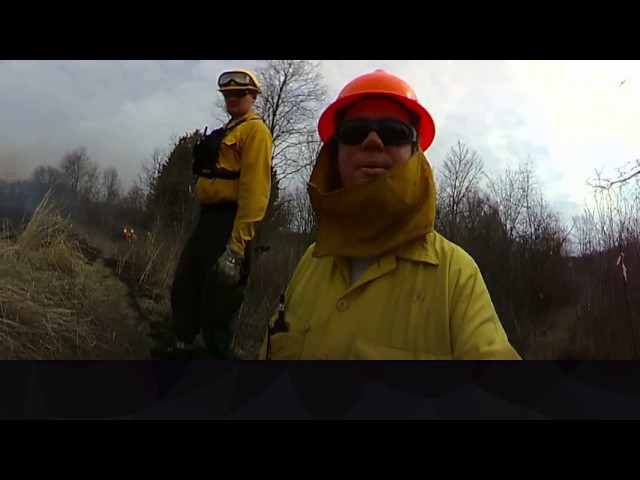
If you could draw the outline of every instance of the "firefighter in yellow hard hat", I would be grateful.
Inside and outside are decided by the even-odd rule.
[[[308,183],[308,191],[317,221],[317,239],[302,258],[281,301],[280,310],[273,318],[266,334],[260,358],[285,359],[343,359],[366,360],[439,359],[520,359],[507,338],[476,263],[466,252],[434,231],[436,192],[432,169],[424,153],[434,140],[435,126],[431,115],[418,101],[414,90],[403,80],[380,69],[356,78],[344,87],[337,99],[324,111],[319,120],[319,134],[324,143]]]
[[[193,173],[196,178],[196,198],[200,205],[200,215],[194,230],[183,250],[178,263],[171,291],[171,302],[175,343],[167,348],[160,347],[154,350],[153,357],[192,358],[196,335],[202,331],[209,359],[228,359],[233,333],[234,320],[244,299],[244,289],[247,283],[251,264],[251,242],[255,235],[257,227],[265,215],[271,191],[271,169],[273,150],[273,139],[270,130],[254,110],[254,105],[261,91],[259,81],[253,73],[244,69],[233,69],[220,74],[217,82],[219,92],[223,95],[230,120],[223,126],[203,136],[193,149]]]

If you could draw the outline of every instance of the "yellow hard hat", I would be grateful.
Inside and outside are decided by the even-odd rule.
[[[217,83],[218,83],[219,91],[240,90],[253,90],[260,93],[260,84],[255,74],[245,69],[238,68],[236,69],[228,70],[223,72],[219,75]]]

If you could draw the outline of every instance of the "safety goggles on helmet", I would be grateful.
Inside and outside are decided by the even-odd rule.
[[[372,131],[376,132],[384,144],[392,146],[405,145],[413,143],[417,141],[417,133],[415,128],[408,124],[394,118],[381,118],[377,119],[361,118],[354,118],[345,121],[338,126],[334,136],[338,143],[346,145],[357,145],[362,144]]]
[[[258,88],[251,76],[243,72],[232,71],[221,74],[218,80],[218,86],[221,88],[227,88],[234,85],[241,87],[245,87]]]

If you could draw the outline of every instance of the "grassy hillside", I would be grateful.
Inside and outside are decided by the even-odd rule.
[[[46,196],[27,224],[16,230],[3,232],[0,248],[0,359],[125,359],[146,358],[148,350],[147,326],[133,307],[127,286],[116,277],[114,270],[106,266],[101,252],[75,231],[70,221],[60,213],[50,197]]]

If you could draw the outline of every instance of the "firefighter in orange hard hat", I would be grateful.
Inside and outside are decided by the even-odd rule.
[[[218,90],[223,96],[230,119],[228,123],[204,136],[193,149],[193,173],[197,180],[195,196],[200,205],[200,215],[194,230],[183,250],[177,266],[171,292],[171,303],[175,343],[167,347],[160,347],[151,352],[154,357],[193,358],[196,335],[202,330],[208,357],[214,359],[229,358],[234,320],[244,300],[244,290],[249,278],[251,263],[251,245],[257,227],[264,217],[270,199],[273,140],[270,130],[254,110],[254,105],[261,90],[260,83],[253,73],[244,69],[234,69],[220,73],[217,83]]]
[[[386,104],[393,103],[402,108],[404,115],[409,115],[412,125],[418,128],[416,135],[419,140],[414,147],[419,146],[420,150],[425,151],[429,148],[435,138],[435,125],[431,115],[418,101],[416,93],[408,83],[380,69],[371,73],[360,76],[347,84],[342,90],[335,101],[322,113],[318,126],[319,134],[323,142],[329,142],[335,134],[336,125],[340,123],[342,117],[346,112],[346,107],[353,107],[366,98],[370,102],[376,99],[385,101]]]
[[[296,269],[267,331],[260,358],[283,359],[352,359],[357,360],[438,359],[521,359],[507,338],[476,263],[464,250],[435,232],[436,192],[432,169],[424,153],[435,140],[435,127],[431,114],[418,100],[416,93],[406,81],[381,69],[355,78],[344,87],[337,98],[320,116],[318,128],[323,143],[308,184],[308,191],[317,221],[317,241],[307,250]]]

